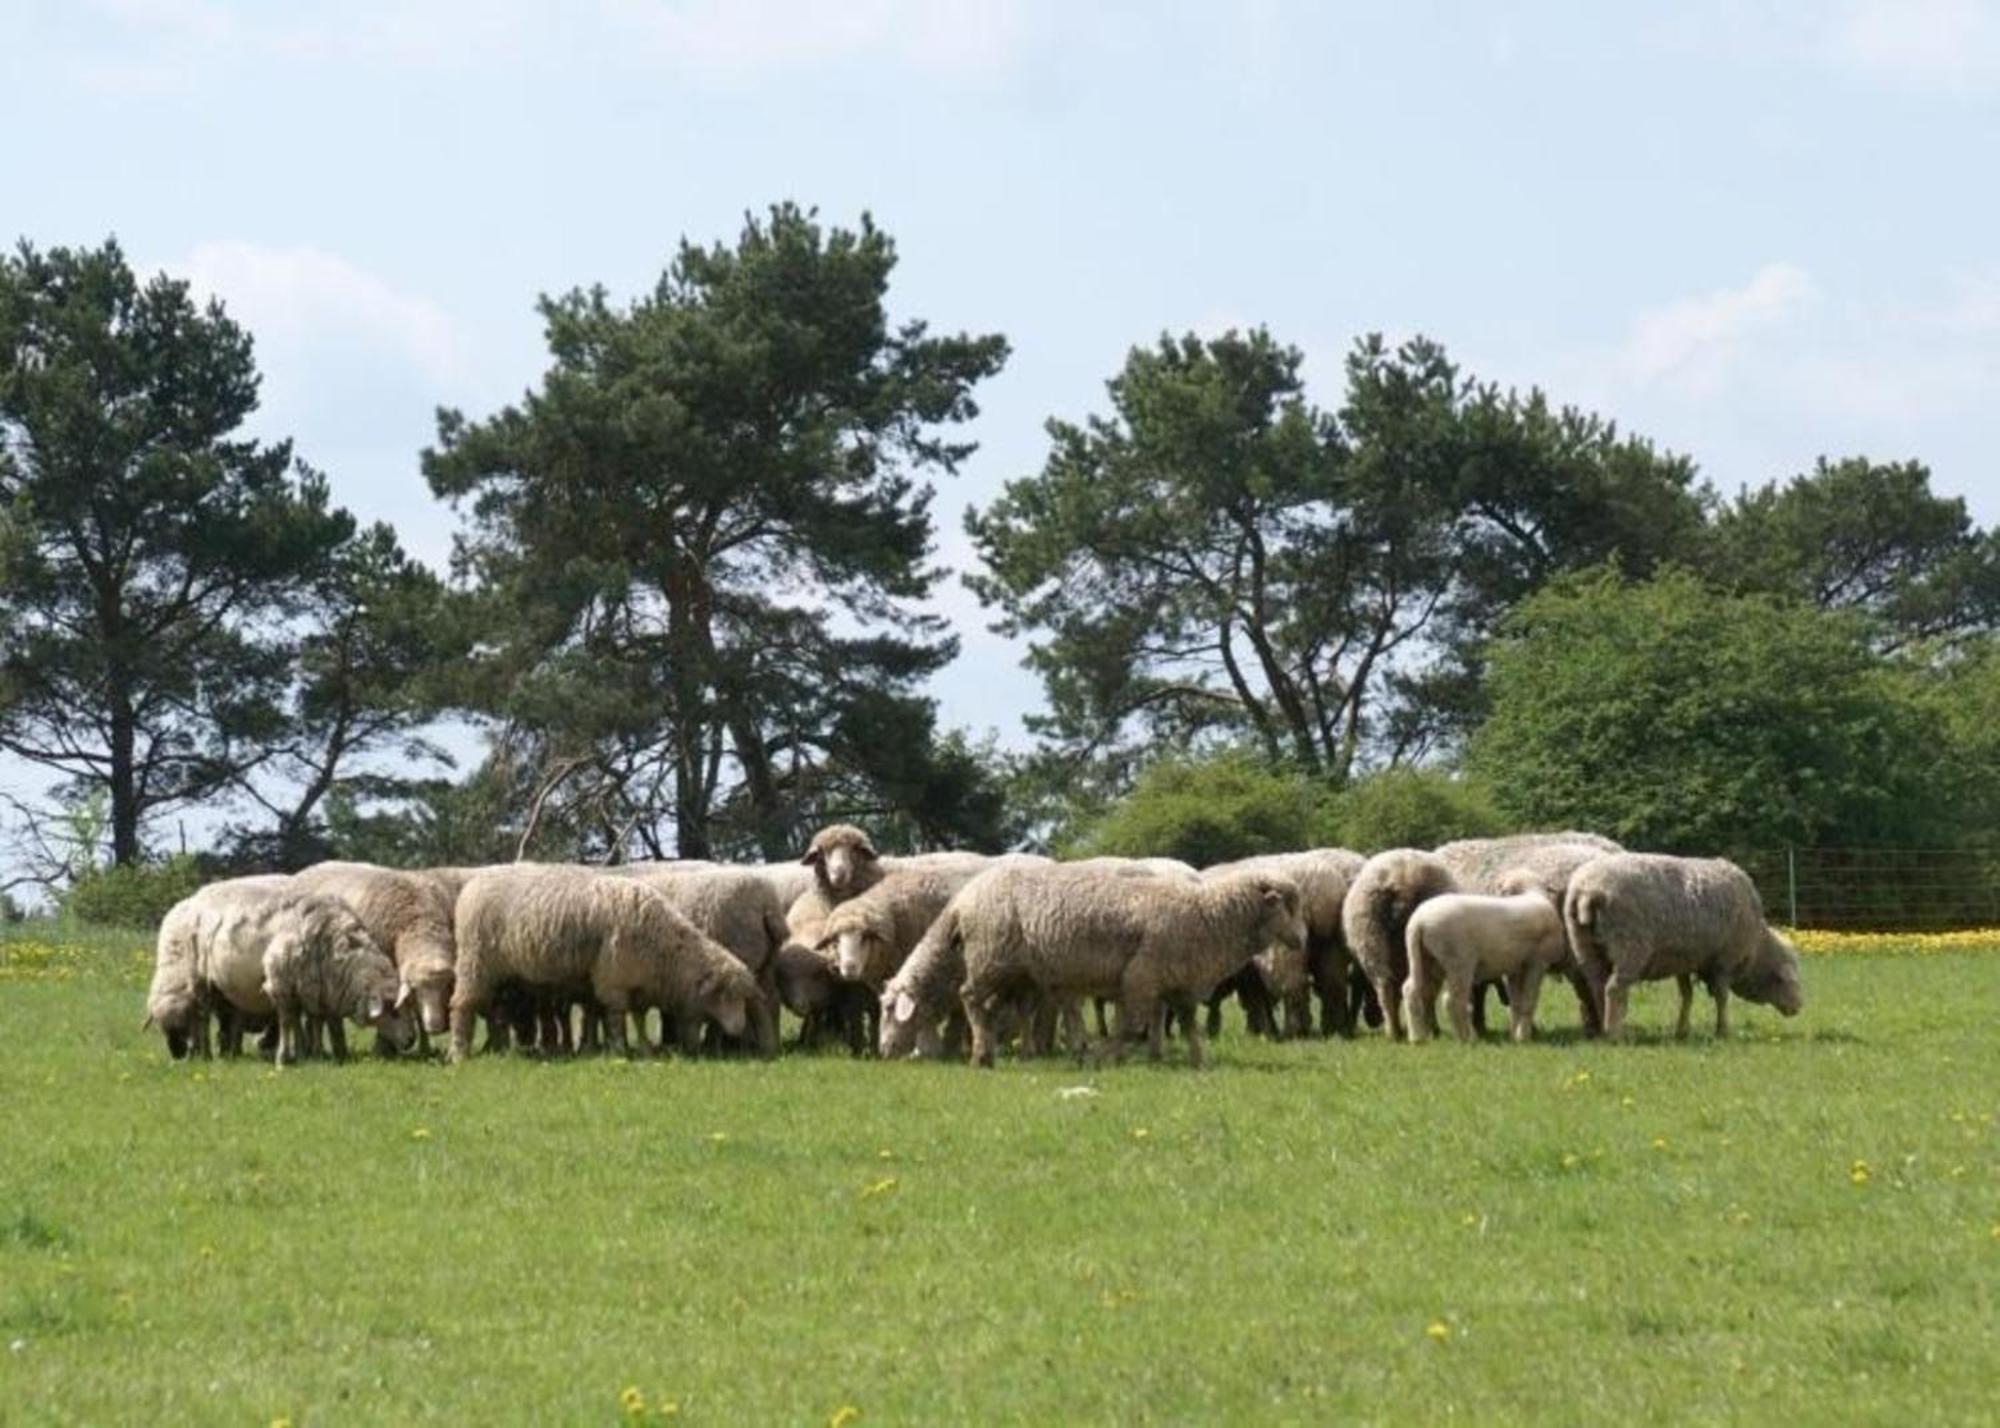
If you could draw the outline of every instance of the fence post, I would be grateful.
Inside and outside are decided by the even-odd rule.
[[[1797,896],[1795,850],[1793,845],[1787,844],[1787,869],[1789,916],[1789,926],[1795,929],[1799,926]]]

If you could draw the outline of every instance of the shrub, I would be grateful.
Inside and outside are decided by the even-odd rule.
[[[91,870],[78,877],[62,897],[63,913],[83,923],[146,930],[155,927],[173,905],[199,888],[206,878],[194,856],[181,854],[159,863],[126,865]]]
[[[1325,822],[1324,795],[1305,777],[1264,767],[1247,755],[1231,752],[1196,761],[1165,759],[1143,771],[1129,793],[1089,825],[1069,852],[1076,855],[1157,856],[1179,858],[1197,867],[1260,853],[1312,847],[1317,829]]]
[[[1508,830],[1485,784],[1437,770],[1397,767],[1379,771],[1352,784],[1332,801],[1322,842],[1371,853],[1397,847],[1432,848],[1456,838],[1491,836]]]

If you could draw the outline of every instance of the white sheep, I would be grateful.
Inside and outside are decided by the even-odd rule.
[[[447,1027],[456,963],[451,904],[445,897],[446,882],[436,870],[423,875],[357,862],[321,862],[294,875],[293,884],[299,891],[336,898],[346,905],[395,963],[403,984],[415,999],[424,1036],[441,1034]]]
[[[760,1045],[775,1036],[775,1022],[768,1029],[763,1023],[776,1015],[778,956],[791,940],[787,920],[772,884],[761,869],[711,863],[697,867],[668,863],[638,863],[606,869],[610,875],[635,878],[657,892],[702,933],[729,951],[753,973],[762,993],[762,1004],[753,1010],[753,1037]]]
[[[1410,916],[1428,899],[1457,889],[1448,867],[1435,855],[1418,849],[1394,849],[1371,857],[1357,874],[1343,902],[1342,923],[1345,942],[1372,985],[1382,1008],[1384,1032],[1393,1041],[1405,1036],[1400,994],[1408,972],[1404,933]]]
[[[1203,875],[1234,871],[1267,871],[1289,876],[1300,885],[1309,940],[1303,958],[1286,957],[1283,949],[1269,949],[1225,987],[1238,993],[1253,1031],[1276,1036],[1279,1030],[1273,1003],[1284,1006],[1287,1032],[1296,1036],[1311,1031],[1311,995],[1318,993],[1321,1034],[1351,1034],[1358,1005],[1351,991],[1361,969],[1347,949],[1341,924],[1345,894],[1366,861],[1360,854],[1345,849],[1324,848],[1288,853],[1259,855],[1209,867]],[[1219,1019],[1219,1001],[1211,999],[1209,1033],[1215,1035]]]
[[[1534,1033],[1533,1019],[1543,976],[1565,960],[1568,945],[1560,911],[1543,892],[1525,887],[1532,875],[1520,874],[1524,889],[1511,895],[1448,893],[1424,901],[1409,918],[1404,935],[1409,970],[1402,991],[1410,1041],[1422,1041],[1437,1032],[1435,1001],[1441,984],[1455,1033],[1461,1041],[1473,1041],[1472,1002],[1475,984],[1499,980],[1508,990],[1513,1040],[1526,1042]]]
[[[1716,1003],[1716,1036],[1727,1035],[1730,992],[1773,1006],[1786,1017],[1798,1014],[1804,1002],[1797,952],[1766,923],[1760,895],[1750,877],[1729,860],[1623,853],[1605,855],[1584,865],[1570,878],[1564,908],[1570,944],[1601,1007],[1605,1035],[1617,1035],[1625,1023],[1630,989],[1636,982],[1675,977],[1680,995],[1676,1036],[1688,1035],[1694,978],[1701,978]]]
[[[1059,865],[1003,868],[977,881],[977,898],[954,900],[956,933],[963,945],[966,979],[960,994],[972,1033],[974,1062],[992,1066],[997,1048],[995,1014],[1028,993],[1056,1006],[1094,995],[1118,999],[1120,1046],[1143,1030],[1155,1060],[1162,1054],[1163,1024],[1156,1014],[1164,1004],[1179,1013],[1188,1030],[1190,1063],[1203,1063],[1202,1035],[1193,1009],[1213,986],[1276,941],[1301,949],[1305,940],[1299,888],[1291,879],[1275,874],[1245,873],[1188,881],[1065,869]]]
[[[981,857],[950,860],[914,860],[899,863],[871,887],[831,909],[821,923],[813,949],[830,958],[840,978],[868,986],[874,994],[898,971],[930,926],[960,889],[992,867],[1049,863],[1046,858],[1018,855],[993,862]]]
[[[683,1052],[697,1051],[704,1018],[712,1019],[726,1036],[742,1037],[762,1000],[755,978],[743,964],[681,916],[664,897],[638,880],[605,877],[595,870],[543,865],[519,865],[473,878],[461,893],[456,918],[459,936],[458,978],[451,1005],[451,1057],[455,1062],[470,1056],[473,1019],[511,982],[560,991],[587,991],[604,1013],[612,1045],[626,1051],[625,1014],[635,1008],[658,1006],[674,1020]]]

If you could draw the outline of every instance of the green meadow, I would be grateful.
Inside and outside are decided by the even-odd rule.
[[[148,954],[144,940],[32,925],[0,931],[0,1422],[907,1424],[953,1422],[1992,1422],[2000,1413],[2000,949],[1808,957],[1806,1014],[1791,1021],[1742,1005],[1736,1039],[1670,1042],[1671,984],[1636,998],[1632,1043],[1581,1043],[1565,991],[1550,989],[1539,1044],[1256,1043],[1225,1030],[1212,1068],[1005,1063],[997,1072],[788,1053],[773,1063],[482,1058],[461,1068],[407,1062],[174,1064],[140,1023]]]

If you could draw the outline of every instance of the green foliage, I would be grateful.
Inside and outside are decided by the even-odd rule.
[[[0,924],[15,924],[24,920],[25,911],[9,892],[0,892]]]
[[[1177,858],[1199,867],[1265,852],[1288,851],[1313,846],[1324,819],[1324,796],[1313,781],[1291,772],[1270,770],[1246,752],[1231,751],[1199,760],[1164,759],[1146,768],[1126,795],[1088,825],[1063,852],[1070,855],[1159,856]]]
[[[1004,611],[1007,630],[1035,635],[1029,662],[1045,683],[1050,713],[1031,723],[1052,747],[1075,757],[1127,760],[1135,749],[1249,742],[1265,757],[1341,783],[1373,755],[1411,756],[1448,737],[1477,711],[1479,687],[1464,667],[1495,617],[1552,573],[1618,555],[1640,570],[1675,552],[1700,526],[1690,463],[1660,454],[1593,416],[1465,379],[1437,345],[1419,339],[1393,351],[1373,336],[1358,343],[1347,361],[1345,403],[1334,416],[1306,400],[1299,354],[1261,330],[1205,341],[1192,335],[1133,350],[1108,387],[1111,411],[1079,426],[1053,420],[1046,464],[966,522],[988,571],[971,582],[982,599]]]
[[[141,284],[114,240],[97,249],[37,251],[26,243],[0,262],[0,749],[61,775],[70,796],[101,789],[108,795],[112,858],[121,865],[139,860],[142,824],[165,808],[214,797],[282,742],[288,661],[283,625],[310,576],[353,527],[348,516],[328,506],[325,480],[293,464],[289,444],[261,445],[237,434],[256,408],[258,383],[250,337],[214,303],[197,308],[185,284],[161,275]]]
[[[80,874],[62,894],[60,906],[65,916],[88,925],[146,930],[154,928],[172,906],[198,889],[208,876],[193,855],[179,854],[159,862],[146,862],[94,868]]]
[[[1719,595],[1691,575],[1674,571],[1642,584],[1603,572],[1559,581],[1522,604],[1491,652],[1492,714],[1472,743],[1470,766],[1489,783],[1502,810],[1521,823],[1591,827],[1636,847],[1711,853],[1791,844],[1926,846],[1947,833],[1962,776],[1946,757],[1942,722],[1905,675],[1871,650],[1862,619],[1765,597]]]
[[[2000,1298],[1989,1086],[2000,949],[1926,957],[1811,958],[1801,1019],[1741,1006],[1736,1040],[1670,1043],[1671,982],[1638,990],[1634,1046],[1579,1042],[1567,991],[1545,990],[1537,1045],[1262,1043],[1225,1030],[1210,1072],[1004,1064],[998,1072],[792,1054],[773,1063],[483,1057],[455,1070],[416,1062],[170,1064],[139,1024],[149,949],[130,936],[97,974],[0,984],[7,1145],[0,1159],[0,1346],[7,1418],[24,1422],[628,1422],[619,1394],[637,1388],[649,1422],[825,1423],[850,1404],[871,1424],[1438,1421],[1974,1423],[1990,1419],[2000,1348],[1984,1309]]]
[[[1916,462],[1878,464],[1859,457],[1832,462],[1822,458],[1811,473],[1748,491],[1716,516],[1706,565],[1713,580],[1741,592],[1761,591],[1832,609],[1863,611],[1880,622],[1884,645],[1894,648],[1918,641],[1956,641],[2000,628],[2000,533],[1976,528],[1962,499],[1933,494],[1928,468]]]
[[[929,472],[953,473],[972,447],[943,433],[977,414],[971,390],[1005,360],[1000,336],[932,336],[921,321],[891,327],[885,304],[895,245],[864,216],[858,230],[823,229],[811,214],[783,204],[746,224],[735,247],[684,245],[651,294],[620,309],[598,288],[541,301],[552,365],[538,391],[480,422],[446,411],[423,467],[434,493],[469,507],[459,559],[481,587],[482,651],[467,673],[464,702],[507,723],[516,747],[535,761],[528,785],[597,847],[631,838],[649,850],[793,855],[824,790],[861,781],[901,812],[936,825],[935,801],[963,778],[927,736],[883,746],[855,713],[902,701],[890,722],[906,731],[931,717],[916,688],[956,651],[941,622],[911,607],[933,587]]]
[[[1333,800],[1325,843],[1369,853],[1400,847],[1432,848],[1457,838],[1493,836],[1509,830],[1489,790],[1477,781],[1441,770],[1400,766],[1378,771],[1351,784]]]

